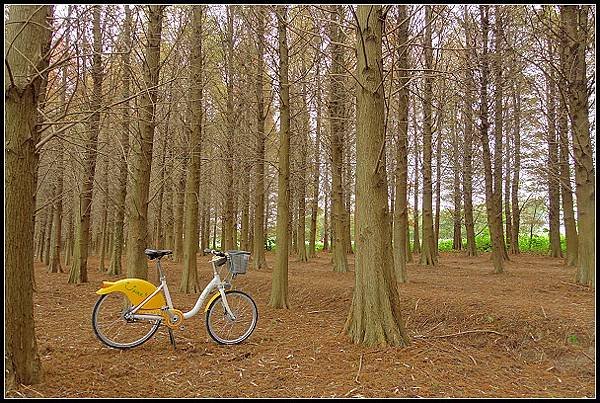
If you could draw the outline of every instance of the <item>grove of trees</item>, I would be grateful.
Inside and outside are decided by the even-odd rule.
[[[251,250],[253,270],[272,270],[270,306],[289,309],[288,261],[310,262],[320,251],[331,252],[331,271],[349,272],[348,254],[355,254],[355,286],[343,332],[356,344],[404,346],[410,343],[400,310],[402,283],[410,282],[406,263],[417,262],[423,270],[435,270],[447,239],[452,250],[472,257],[490,250],[492,271],[502,276],[511,257],[530,249],[537,235],[547,233],[548,245],[542,252],[562,260],[577,284],[595,288],[595,6],[587,5],[116,5],[5,5],[5,360],[8,384],[35,384],[41,377],[33,317],[34,259],[44,262],[50,273],[68,273],[68,283],[88,282],[89,256],[97,256],[106,275],[149,278],[144,248],[174,249],[174,260],[183,263],[182,292],[195,293],[201,289],[195,260],[204,248]],[[264,252],[275,249],[274,267],[268,267]]]

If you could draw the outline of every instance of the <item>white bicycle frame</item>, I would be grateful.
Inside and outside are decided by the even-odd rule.
[[[194,316],[200,311],[203,304],[209,294],[216,288],[220,294],[227,313],[233,321],[236,318],[229,306],[226,297],[225,288],[226,282],[221,280],[214,263],[221,258],[214,255],[211,261],[213,272],[213,278],[204,289],[200,295],[194,306],[190,311],[183,313],[184,319],[188,319]],[[160,284],[157,289],[136,306],[128,313],[133,319],[144,320],[160,320],[164,319],[161,315],[142,314],[135,314],[140,309],[159,292],[163,291],[168,306],[161,308],[167,311],[174,308],[166,280],[166,276],[162,270],[160,263],[160,257],[157,260],[157,268],[159,272],[160,280]]]

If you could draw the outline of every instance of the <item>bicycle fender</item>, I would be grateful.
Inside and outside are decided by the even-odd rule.
[[[121,292],[126,295],[130,302],[134,305],[136,305],[140,303],[157,289],[157,287],[151,283],[142,279],[132,278],[126,278],[115,282],[103,281],[102,286],[99,290],[96,291],[96,294],[101,295],[108,294],[114,292]],[[143,310],[154,309],[159,309],[167,305],[163,293],[158,293],[143,306]]]
[[[216,291],[215,293],[210,299],[207,303],[205,307],[205,314],[208,310],[208,309],[213,301],[221,295],[219,291]],[[228,290],[224,292],[226,293],[226,294],[231,292],[234,290]]]

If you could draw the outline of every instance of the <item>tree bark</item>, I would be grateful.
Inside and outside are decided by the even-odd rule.
[[[265,213],[265,169],[264,165],[265,155],[265,121],[266,117],[264,101],[265,97],[264,82],[265,69],[264,62],[265,20],[265,13],[266,11],[264,6],[257,6],[257,70],[256,87],[257,107],[256,112],[257,128],[256,151],[256,160],[255,171],[256,179],[254,197],[255,206],[253,256],[253,268],[257,270],[268,267],[265,257],[265,233],[264,229]]]
[[[488,20],[489,6],[485,5],[479,7],[480,11],[483,35],[483,49],[481,59],[481,107],[480,105],[481,131],[480,136],[482,144],[482,156],[484,168],[486,201],[486,209],[492,247],[492,258],[494,266],[494,273],[502,273],[504,269],[503,264],[502,246],[498,235],[497,226],[498,224],[494,188],[494,176],[492,171],[492,167],[488,132],[489,128],[488,115],[488,80],[489,72],[488,49],[489,19]]]
[[[565,78],[558,81],[559,93],[558,122],[560,190],[564,221],[566,241],[566,264],[570,266],[577,266],[577,261],[578,239],[576,222],[573,205],[573,193],[569,160],[568,117],[568,86]],[[567,59],[566,38],[563,25],[561,23],[560,32],[560,72],[563,77],[566,77],[567,71]]]
[[[147,41],[145,49],[145,62],[143,66],[143,81],[142,86],[146,89],[140,97],[140,124],[139,137],[132,145],[132,182],[131,186],[132,194],[129,205],[128,212],[127,272],[127,276],[144,279],[148,278],[148,273],[147,259],[144,252],[148,245],[148,202],[153,143],[155,127],[155,115],[160,67],[160,51],[163,11],[166,6],[154,5],[148,7],[148,16]]]
[[[503,72],[502,57],[504,57],[502,44],[503,38],[503,21],[500,8],[497,4],[494,8],[495,19],[494,34],[494,57],[493,61],[494,73],[494,146],[493,189],[494,215],[492,236],[496,238],[496,242],[499,248],[503,260],[508,260],[508,254],[506,250],[503,225],[502,208],[502,178],[503,174],[502,170],[503,166],[502,158],[503,124],[503,85],[504,87],[502,72]]]
[[[588,16],[589,6],[561,6],[561,19],[564,26],[565,33],[567,69],[567,79],[569,91],[569,116],[571,123],[571,132],[575,165],[575,175],[577,206],[577,222],[579,231],[576,282],[585,285],[595,288],[595,172],[589,124],[589,102],[588,98],[585,54],[588,35]]]
[[[430,266],[435,266],[437,262],[436,246],[434,242],[434,230],[432,212],[432,95],[432,79],[431,74],[425,74],[424,80],[425,84],[423,107],[424,120],[423,125],[423,193],[422,206],[423,216],[422,220],[423,242],[420,258],[420,264]],[[426,6],[425,11],[425,25],[426,23],[424,49],[425,57],[425,68],[430,71],[433,67],[431,15],[432,11],[431,6]]]
[[[100,20],[101,6],[96,4],[93,8],[93,37],[94,35],[92,72],[93,88],[90,105],[92,113],[85,142],[87,147],[83,153],[83,167],[84,165],[82,188],[79,198],[79,211],[75,229],[75,239],[72,263],[68,279],[68,283],[82,283],[87,282],[87,263],[90,235],[90,221],[93,184],[96,166],[98,136],[100,131],[100,109],[102,101],[102,95],[103,69],[101,57],[102,47],[102,34],[100,28]]]
[[[278,24],[279,77],[280,103],[280,122],[278,159],[279,163],[278,172],[277,223],[276,245],[277,249],[276,264],[272,273],[272,285],[269,305],[274,308],[289,308],[288,295],[288,227],[290,211],[289,180],[290,129],[289,88],[287,29],[287,6],[277,6],[276,13]]]
[[[512,254],[520,254],[519,243],[520,219],[520,209],[518,199],[518,193],[520,177],[520,151],[521,109],[521,94],[519,84],[515,84],[512,96],[513,99],[515,124],[513,138],[513,152],[514,158],[513,175],[511,187],[512,221],[512,232],[510,250]]]
[[[340,34],[340,29],[337,23],[340,18],[341,6],[330,6],[332,22],[328,24],[332,62],[330,72],[330,97],[328,106],[330,118],[332,188],[331,197],[332,201],[331,212],[331,224],[333,236],[332,246],[333,258],[333,272],[348,272],[344,226],[345,210],[342,183],[343,155],[343,124],[341,120],[344,118],[340,77],[343,72],[342,66],[343,62]]]
[[[316,72],[315,76],[316,82],[316,129],[314,153],[313,182],[312,190],[313,190],[311,206],[311,219],[309,239],[308,257],[312,258],[316,257],[317,218],[318,214],[319,189],[320,183],[320,153],[321,131],[322,114],[321,113],[321,92],[320,63],[320,58],[317,58]]]
[[[123,104],[122,121],[119,140],[122,156],[118,161],[118,185],[115,197],[117,204],[114,213],[114,237],[110,263],[108,271],[108,275],[117,275],[122,273],[122,255],[124,240],[124,221],[128,171],[127,166],[129,147],[129,133],[130,121],[129,102],[127,101]],[[130,95],[131,70],[130,59],[130,53],[126,51],[122,53],[123,71],[122,75],[123,87],[122,98],[127,99]],[[132,42],[131,30],[132,26],[132,18],[130,6],[125,5],[125,19],[123,25],[125,48],[131,50]]]
[[[548,208],[549,234],[549,255],[552,257],[562,257],[562,253],[560,243],[560,191],[559,187],[558,146],[556,128],[556,101],[555,78],[552,72],[545,75],[546,83],[546,91],[547,123],[548,127],[547,136],[548,149],[547,174],[548,198],[549,202]],[[552,44],[553,39],[549,32],[547,40],[549,65],[548,69],[552,68],[554,56],[554,48]],[[551,6],[543,6],[549,8]]]
[[[203,15],[204,11],[202,5],[194,5],[193,10],[193,44],[191,60],[191,77],[192,87],[191,91],[190,112],[191,131],[189,145],[189,153],[190,157],[188,165],[185,195],[185,203],[184,212],[185,218],[183,251],[184,249],[183,271],[179,291],[186,293],[195,293],[201,290],[198,281],[196,258],[199,240],[198,221],[198,205],[202,148],[203,100],[203,68],[202,53]]]
[[[48,19],[51,14],[51,6],[25,5],[10,5],[5,32],[5,43],[11,45],[5,48],[5,208],[6,216],[5,243],[5,390],[24,384],[38,383],[41,378],[41,365],[37,349],[34,321],[33,290],[32,286],[34,258],[34,216],[37,166],[35,153],[36,135],[31,133],[37,122],[37,104],[43,77],[35,72],[47,62],[45,43],[49,42],[52,31]]]
[[[396,141],[396,175],[393,224],[393,242],[394,270],[397,281],[404,283],[408,282],[406,266],[407,257],[410,252],[407,247],[408,221],[407,189],[408,175],[408,163],[407,159],[408,135],[409,85],[408,57],[409,51],[408,40],[410,19],[406,5],[399,5],[398,14],[399,27],[397,35],[398,51],[399,86],[398,99],[398,131]]]
[[[398,289],[394,276],[394,266],[391,240],[389,236],[391,232],[388,214],[388,196],[385,157],[384,108],[384,95],[383,86],[378,84],[383,80],[382,39],[383,18],[381,5],[360,5],[357,11],[357,36],[356,53],[358,58],[357,71],[358,84],[357,89],[357,121],[356,210],[355,214],[356,226],[356,264],[354,292],[344,331],[353,342],[373,346],[377,345],[404,346],[409,343],[409,338],[404,326],[401,314]]]

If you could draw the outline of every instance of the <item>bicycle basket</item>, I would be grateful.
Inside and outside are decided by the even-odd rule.
[[[250,252],[244,251],[235,250],[231,251],[227,251],[229,256],[228,261],[228,267],[229,271],[233,274],[245,274],[247,270],[250,254]]]

